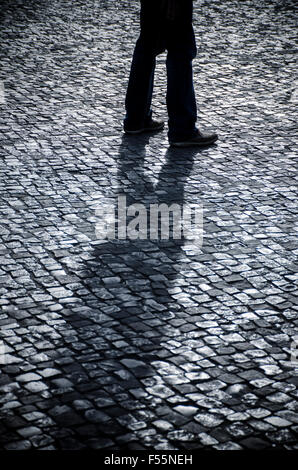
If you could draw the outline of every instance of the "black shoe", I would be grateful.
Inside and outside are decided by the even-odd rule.
[[[194,137],[183,141],[178,141],[176,142],[170,141],[170,145],[172,146],[179,147],[186,147],[197,146],[201,147],[210,145],[217,141],[218,137],[219,136],[215,133],[209,134],[204,134],[199,131],[198,130],[198,134]]]
[[[164,122],[160,121],[156,121],[152,119],[151,120],[144,124],[144,126],[139,128],[130,126],[125,123],[124,124],[124,132],[127,134],[139,134],[145,132],[153,132],[162,130],[164,127]]]

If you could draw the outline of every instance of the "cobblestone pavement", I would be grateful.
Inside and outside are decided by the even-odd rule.
[[[295,237],[297,139],[295,133],[297,98],[294,1],[197,1],[194,21],[199,53],[194,66],[200,126],[216,129],[221,136],[217,145],[201,151],[169,150],[166,133],[129,138],[122,135],[123,101],[134,43],[138,29],[138,2],[102,0],[3,0],[1,4],[1,115],[0,298],[1,352],[0,397],[1,406],[0,443],[2,449],[224,449],[297,448],[297,365],[295,336],[297,332],[297,247]],[[196,203],[204,207],[204,242],[201,250],[187,241],[113,240],[102,243],[96,237],[97,207],[121,193],[134,202]],[[154,110],[166,119],[164,54],[158,58]]]

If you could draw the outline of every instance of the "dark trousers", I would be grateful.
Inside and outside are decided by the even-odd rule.
[[[197,111],[193,81],[192,61],[196,55],[196,46],[194,33],[191,21],[180,24],[166,21],[163,26],[161,41],[161,49],[167,49],[166,65],[167,69],[167,103],[169,132],[168,136],[170,141],[177,141],[194,137],[197,133],[196,125]],[[157,52],[142,30],[134,51],[125,103],[126,109],[126,121],[130,126],[143,127],[151,117],[151,105],[154,81],[154,75]]]

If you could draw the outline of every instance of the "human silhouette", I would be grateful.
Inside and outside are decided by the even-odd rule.
[[[151,105],[153,91],[156,56],[166,50],[167,84],[168,136],[170,144],[177,147],[196,146],[204,146],[214,143],[218,137],[216,133],[206,134],[200,132],[196,126],[197,116],[197,110],[193,79],[193,73],[192,62],[197,52],[195,37],[192,23],[193,9],[193,0],[141,0],[141,14],[140,18],[141,32],[136,44],[133,56],[125,103],[126,111],[124,122],[124,131],[128,134],[138,134],[143,132],[158,131],[164,129],[164,123],[153,119]]]

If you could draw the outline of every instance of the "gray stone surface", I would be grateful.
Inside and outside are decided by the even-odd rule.
[[[297,138],[296,127],[297,89],[296,51],[297,15],[293,1],[264,0],[196,2],[194,23],[199,50],[194,67],[200,126],[216,128],[220,137],[217,145],[204,150],[169,150],[165,131],[157,135],[128,138],[122,135],[123,104],[131,57],[138,29],[138,1],[3,0],[1,4],[1,83],[5,87],[0,102],[0,199],[0,364],[0,448],[5,449],[153,449],[160,450],[297,448],[297,364],[290,363],[293,340],[297,333],[297,245],[295,229],[297,206]],[[97,206],[121,193],[131,202],[197,203],[204,207],[204,241],[202,249],[184,241],[112,241],[100,244],[95,232]],[[154,104],[155,113],[166,120],[164,54],[158,58]]]

